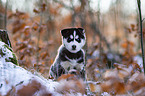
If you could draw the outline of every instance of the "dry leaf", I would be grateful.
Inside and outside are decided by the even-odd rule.
[[[60,76],[57,80],[57,81],[64,80],[68,79],[69,78],[74,76],[74,74],[64,74]]]
[[[33,9],[33,12],[35,13],[39,13],[41,12],[37,9]]]

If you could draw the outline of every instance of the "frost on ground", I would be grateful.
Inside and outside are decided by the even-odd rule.
[[[29,72],[23,68],[22,68],[16,65],[18,64],[17,61],[16,57],[12,50],[4,43],[0,41],[0,96],[8,95],[15,96],[34,96],[32,95],[39,96],[62,96],[62,94],[73,95],[82,96],[82,94],[78,92],[77,93],[77,89],[76,85],[80,83],[78,82],[72,82],[73,84],[71,85],[68,83],[71,83],[67,81],[61,82],[63,81],[57,82],[56,82],[52,80],[48,80],[39,76],[35,75],[30,72]],[[76,90],[74,93],[74,90],[71,90],[73,86]],[[68,85],[70,86],[65,86]],[[63,85],[63,89],[62,87]],[[64,90],[65,88],[65,92]]]
[[[26,70],[18,66],[17,65],[17,60],[15,55],[9,47],[4,43],[0,41],[0,95],[15,95],[17,94],[19,96],[22,94],[29,95],[35,94],[36,91],[40,93],[38,94],[47,93],[45,94],[55,93],[54,91],[54,87],[57,83],[50,81],[44,80],[40,78],[39,77],[34,75]],[[42,92],[42,91],[46,91],[47,92]],[[48,86],[50,87],[47,87]],[[33,87],[35,88],[32,88]],[[24,90],[21,90],[22,89]]]

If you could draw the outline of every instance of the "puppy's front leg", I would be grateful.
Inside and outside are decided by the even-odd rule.
[[[85,70],[84,69],[80,71],[80,76],[84,81],[85,79]]]

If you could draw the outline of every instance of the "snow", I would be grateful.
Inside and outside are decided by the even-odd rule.
[[[20,89],[24,86],[25,86],[31,82],[31,81],[35,80],[40,83],[47,88],[45,90],[50,93],[55,94],[55,96],[59,95],[60,96],[58,92],[57,94],[55,91],[55,85],[60,84],[57,82],[53,82],[55,81],[45,79],[35,75],[30,72],[29,72],[23,68],[20,67],[16,65],[11,62],[7,62],[6,59],[9,59],[9,57],[13,58],[13,57],[12,53],[13,54],[8,48],[4,46],[6,44],[0,41],[0,50],[2,50],[0,56],[0,95],[4,96],[5,95],[13,88],[11,87],[15,87],[16,89],[16,91]],[[39,92],[37,93],[42,93],[40,92]],[[4,55],[1,55],[2,54]]]
[[[100,95],[102,96],[111,96],[109,93],[105,92]]]
[[[134,60],[135,61],[136,61],[138,65],[139,65],[142,70],[142,72],[144,72],[143,67],[143,61],[141,56],[137,55],[133,58]]]
[[[41,84],[47,87],[48,86],[50,87],[48,88],[47,89],[48,93],[49,91],[54,93],[56,93],[52,91],[54,91],[54,87],[52,86],[55,86],[56,83],[51,81],[52,80],[46,81],[48,80],[44,80],[36,76],[22,68],[9,63],[7,63],[8,66],[4,68],[4,66],[0,72],[2,73],[0,81],[0,84],[2,84],[1,90],[0,91],[1,91],[1,95],[6,95],[6,94],[10,89],[11,91],[12,86],[15,86],[17,90],[21,89],[22,87],[27,85],[33,80],[38,80],[36,81],[41,82]],[[10,68],[9,65],[12,65]],[[2,64],[1,62],[0,66]]]

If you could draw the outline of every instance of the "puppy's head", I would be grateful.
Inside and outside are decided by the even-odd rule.
[[[69,29],[65,29],[61,30],[62,38],[62,42],[68,51],[73,52],[71,53],[76,53],[81,50],[81,48],[85,45],[86,39],[84,29],[80,28],[67,28]]]

